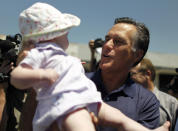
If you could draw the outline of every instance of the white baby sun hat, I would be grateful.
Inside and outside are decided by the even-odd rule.
[[[19,18],[19,28],[24,40],[32,40],[36,42],[48,40],[52,39],[56,37],[61,36],[69,31],[69,29],[75,26],[79,26],[80,24],[80,19],[76,16],[69,14],[62,13],[54,7],[48,4],[39,2],[34,4],[33,5],[20,13]]]

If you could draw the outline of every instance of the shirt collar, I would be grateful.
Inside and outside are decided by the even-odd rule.
[[[51,48],[57,50],[58,50],[62,51],[60,50],[65,51],[60,47],[61,46],[55,43],[49,42],[45,42],[47,43],[42,43],[38,44],[40,43],[35,44],[35,47],[38,47],[40,50],[40,48],[44,49],[48,49]]]
[[[102,93],[110,95],[109,94],[117,93],[118,92],[122,92],[126,95],[133,98],[135,96],[136,92],[135,88],[132,86],[136,86],[137,85],[132,79],[131,81],[130,75],[131,74],[129,74],[127,79],[123,85],[119,88],[109,93],[107,92],[106,88],[103,83],[102,79],[101,70],[99,69],[96,73],[97,79],[95,80],[97,84],[98,83],[100,84],[96,86],[99,86],[99,89]]]
[[[136,94],[136,90],[135,90],[134,86],[138,86],[137,85],[133,80],[132,81],[129,75],[128,77],[124,85],[123,84],[124,88],[123,89],[124,93],[133,98]]]

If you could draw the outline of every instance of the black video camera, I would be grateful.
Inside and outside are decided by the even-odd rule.
[[[96,40],[95,38],[94,45],[94,49],[97,48],[102,47],[104,44],[104,40],[100,39],[102,38],[97,38]]]
[[[12,61],[14,64],[14,66],[16,66],[16,62],[18,54],[20,49],[20,45],[22,40],[22,36],[20,34],[16,34],[13,36],[9,36],[11,35],[6,36],[6,38],[4,40],[0,39],[0,66],[3,62],[3,61],[7,60],[10,62],[8,63],[9,65]],[[7,80],[9,77],[9,72],[8,74],[4,74],[0,72],[0,82]]]
[[[13,36],[8,35],[5,40],[0,40],[0,64],[5,60],[9,60],[9,61],[14,63],[15,65],[16,63],[16,61],[20,46],[22,40],[22,36],[19,34],[17,34]]]

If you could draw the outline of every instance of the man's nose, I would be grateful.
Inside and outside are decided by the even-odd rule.
[[[108,50],[109,50],[113,49],[114,43],[113,45],[113,40],[111,38],[110,40],[106,41],[103,47]]]

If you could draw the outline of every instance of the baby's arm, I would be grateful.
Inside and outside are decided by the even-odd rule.
[[[34,86],[40,82],[47,82],[46,84],[52,85],[50,84],[52,84],[56,81],[59,76],[55,70],[51,69],[32,69],[32,67],[25,65],[21,66],[17,66],[11,73],[11,84],[15,86],[16,88],[21,89],[25,89],[30,88]]]
[[[98,114],[99,124],[109,126],[114,127],[120,130],[127,131],[151,131],[151,130],[145,127],[133,120],[124,115],[124,114],[117,109],[114,108],[104,103],[102,103],[99,110]],[[168,131],[168,129],[170,125],[170,123],[168,122],[164,124],[164,125],[159,128],[155,129],[155,131]]]

